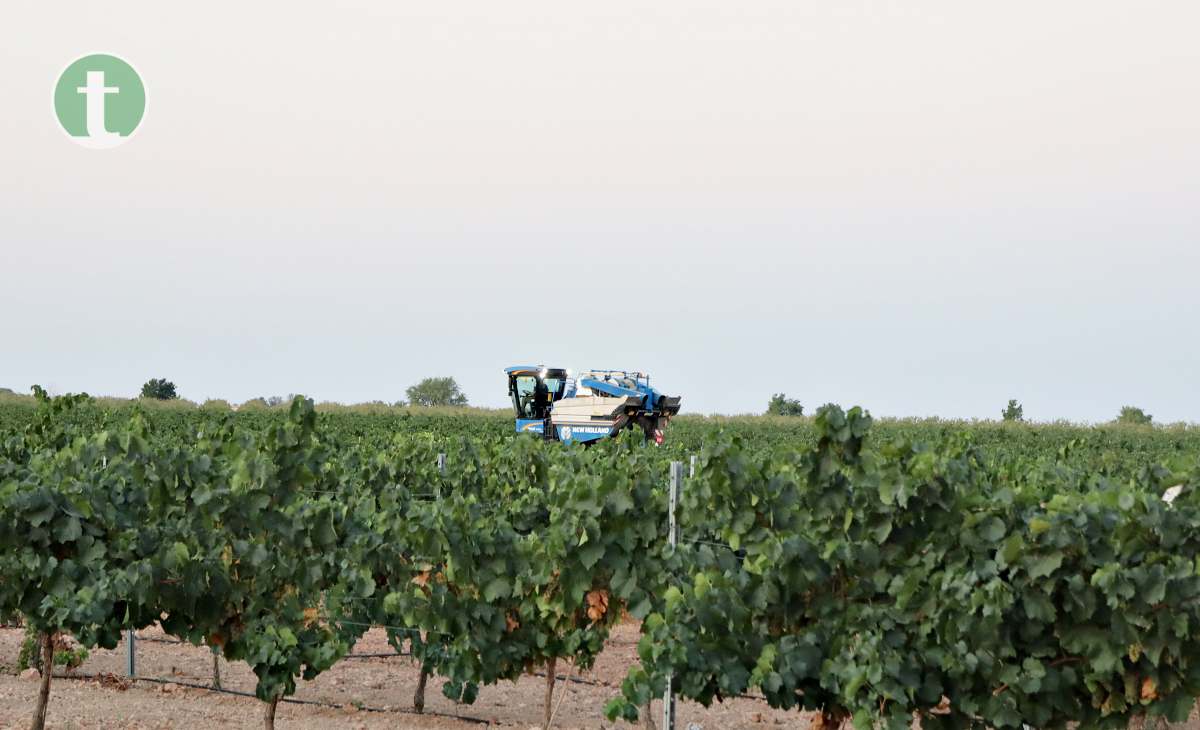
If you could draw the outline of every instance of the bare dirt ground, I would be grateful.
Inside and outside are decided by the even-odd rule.
[[[263,704],[256,699],[183,686],[189,684],[208,686],[212,683],[212,654],[205,648],[173,643],[156,628],[138,632],[145,640],[137,642],[137,675],[165,681],[124,682],[126,649],[123,644],[114,650],[94,650],[75,674],[112,676],[104,679],[53,679],[47,726],[54,729],[131,728],[261,728]],[[411,708],[418,675],[416,664],[408,657],[345,659],[313,681],[300,681],[295,698],[321,704],[280,704],[277,715],[280,728],[429,728],[449,730],[478,730],[483,727],[536,728],[542,719],[546,679],[532,675],[515,682],[483,687],[474,705],[455,704],[441,694],[441,682],[431,677],[426,692],[426,715],[414,715]],[[628,668],[636,662],[637,624],[629,623],[617,628],[593,669],[586,673],[573,673],[569,665],[559,662],[559,675],[572,674],[593,684],[559,681],[554,702],[561,700],[553,725],[557,728],[633,728],[629,724],[605,722],[602,707],[616,694]],[[803,713],[771,710],[764,702],[736,698],[708,709],[687,701],[678,704],[679,729],[693,724],[704,730],[763,730],[767,728],[808,728],[810,718]],[[23,633],[21,629],[0,629],[0,730],[28,727],[38,691],[38,679],[17,677],[14,670]],[[219,661],[223,688],[253,693],[256,678],[246,665]],[[370,631],[354,648],[355,653],[390,652],[383,630]],[[662,706],[654,702],[654,717],[658,721]]]

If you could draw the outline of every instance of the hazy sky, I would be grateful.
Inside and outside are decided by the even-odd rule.
[[[1019,398],[1033,419],[1108,420],[1125,403],[1140,405],[1161,421],[1200,419],[1200,3],[1057,0],[1053,2],[698,2],[213,2],[4,3],[0,12],[0,386],[130,395],[149,377],[168,377],[192,400],[305,392],[322,401],[396,400],[423,375],[453,375],[477,405],[505,404],[504,366],[517,363],[643,369],[692,411],[761,411],[771,393],[782,390],[806,403],[862,404],[878,415],[996,416],[1009,397]],[[70,61],[97,50],[117,54],[138,68],[150,105],[136,137],[114,150],[83,150],[59,131],[50,102],[56,77]]]

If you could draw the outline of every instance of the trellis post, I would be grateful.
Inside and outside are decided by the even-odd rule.
[[[133,629],[128,629],[126,634],[127,644],[126,664],[127,676],[132,678],[136,676],[136,641]]]
[[[668,519],[668,538],[669,544],[673,549],[678,545],[679,531],[676,513],[679,498],[683,482],[683,463],[679,461],[673,461],[670,465],[669,500]],[[673,677],[668,673],[663,699],[663,730],[675,730],[676,710],[676,703],[673,688]]]
[[[440,476],[444,478],[446,471],[446,453],[438,453],[437,458],[437,466]],[[439,479],[435,491],[438,498],[442,497],[442,483]]]

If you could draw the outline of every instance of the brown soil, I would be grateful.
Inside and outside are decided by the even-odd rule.
[[[212,654],[204,647],[145,640],[137,643],[138,676],[166,681],[124,681],[126,648],[93,651],[76,673],[102,679],[53,679],[47,726],[54,729],[115,728],[261,728],[263,704],[256,699],[183,686],[179,683],[209,686],[212,681]],[[487,726],[533,728],[541,722],[546,680],[535,676],[482,688],[474,705],[457,705],[441,695],[441,681],[431,677],[426,694],[426,715],[412,715],[412,698],[419,673],[408,657],[345,659],[311,682],[300,681],[295,698],[323,703],[319,705],[280,703],[277,715],[280,728],[424,728],[474,730]],[[636,663],[637,624],[629,623],[618,627],[592,671],[575,674],[569,664],[559,662],[559,675],[572,674],[599,685],[559,682],[558,690],[567,689],[555,715],[555,728],[632,728],[629,724],[605,722],[602,707],[616,694],[629,666]],[[798,712],[775,711],[757,700],[735,699],[707,708],[688,702],[679,702],[677,730],[695,725],[704,730],[786,728],[808,728],[809,716]],[[38,690],[37,680],[15,676],[15,663],[23,633],[20,629],[0,628],[0,730],[29,727]],[[256,678],[246,665],[219,661],[223,688],[253,693]],[[383,630],[372,630],[355,646],[355,653],[390,652]],[[145,639],[169,640],[160,630],[150,629],[138,633]],[[654,702],[654,719],[660,724],[661,702]]]

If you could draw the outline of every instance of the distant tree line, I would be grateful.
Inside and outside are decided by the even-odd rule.
[[[802,416],[804,412],[804,407],[799,400],[789,398],[783,393],[776,393],[769,399],[766,415],[793,416]],[[1113,423],[1125,425],[1152,425],[1152,416],[1146,413],[1140,408],[1132,406],[1123,406]],[[1021,423],[1025,422],[1023,405],[1016,399],[1010,399],[1001,413],[1002,421],[1007,422]]]
[[[468,406],[468,399],[453,377],[429,377],[407,388],[408,403],[402,400],[395,403],[396,406],[410,405],[424,407],[447,406]],[[173,400],[179,398],[176,385],[165,378],[153,378],[143,384],[139,397],[158,400]],[[291,402],[296,395],[290,394],[285,397],[276,395],[254,398],[242,403],[243,407],[275,407]],[[0,388],[0,393],[13,392],[6,389]]]
[[[396,401],[395,406],[437,407],[441,406],[460,407],[469,405],[467,397],[453,377],[427,377],[406,389],[407,401]],[[141,387],[140,398],[159,400],[173,400],[179,398],[175,383],[164,378],[152,378]],[[770,415],[798,417],[804,415],[804,407],[798,399],[788,398],[785,393],[776,393],[769,399],[766,414]],[[1149,425],[1153,423],[1152,415],[1137,407],[1127,405],[1122,407],[1118,415],[1112,422],[1125,425]],[[276,407],[290,402],[295,396],[290,393],[287,397],[277,396],[265,396],[246,401],[241,407]],[[1025,422],[1023,406],[1017,399],[1010,399],[1001,413],[1003,422]],[[0,395],[10,395],[15,393],[10,389],[0,387]],[[380,401],[376,402],[381,405],[387,405]]]
[[[1125,425],[1152,425],[1152,416],[1146,413],[1140,408],[1132,406],[1123,406],[1113,422]],[[1024,422],[1023,407],[1016,399],[1010,399],[1006,407],[1002,412],[1002,419],[1007,422]]]

